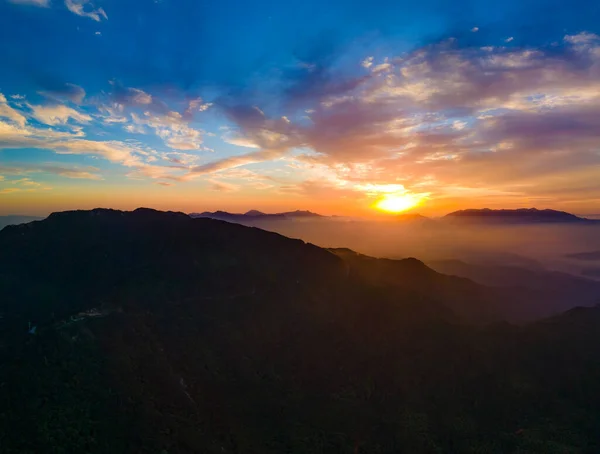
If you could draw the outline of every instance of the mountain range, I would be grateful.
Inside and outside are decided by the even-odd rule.
[[[546,209],[542,210],[534,208],[526,209],[503,209],[499,210],[483,209],[469,209],[452,212],[441,218],[431,218],[415,213],[408,213],[396,215],[393,219],[400,222],[414,224],[429,227],[437,225],[438,221],[483,224],[526,224],[563,223],[600,224],[600,221],[577,216],[566,212]],[[188,215],[194,218],[209,218],[241,223],[247,223],[278,220],[308,219],[309,220],[337,218],[340,216],[325,216],[306,210],[299,210],[277,213],[266,213],[252,209],[244,213],[232,213],[222,210],[211,212],[207,211],[198,213],[194,212]],[[0,229],[7,225],[14,225],[43,219],[43,217],[31,216],[12,215],[8,216],[0,216]]]
[[[190,213],[189,217],[196,218],[209,218],[223,220],[231,222],[243,222],[266,221],[280,220],[299,219],[309,219],[321,218],[324,216],[308,211],[298,210],[273,214],[269,214],[256,210],[250,210],[245,213],[230,213],[225,211],[221,211],[196,213]]]
[[[519,209],[505,209],[495,210],[487,209],[471,209],[455,211],[436,219],[428,217],[415,213],[408,213],[400,214],[390,218],[390,220],[430,227],[445,223],[458,223],[488,225],[537,224],[600,224],[600,221],[580,217],[566,212],[546,209],[540,210],[535,208]],[[269,214],[256,210],[251,210],[245,213],[231,213],[224,211],[190,213],[190,217],[205,217],[233,222],[246,222],[297,219],[301,218],[310,219],[329,218],[312,212],[299,210],[288,212]]]
[[[552,223],[597,223],[599,221],[580,217],[563,211],[552,210],[548,209],[540,210],[535,208],[517,209],[503,209],[495,210],[487,209],[469,209],[456,211],[448,214],[442,219],[446,221],[457,222],[463,222],[487,224],[529,224]]]
[[[533,269],[511,265],[473,264],[458,260],[440,260],[427,262],[428,266],[441,273],[467,278],[482,285],[505,288],[519,288],[528,290],[536,293],[536,299],[544,302],[544,307],[548,310],[544,313],[560,312],[571,308],[574,300],[583,305],[592,305],[600,302],[600,282],[561,272],[547,270],[543,268]]]
[[[514,325],[544,315],[545,300],[534,288],[523,288],[517,276],[505,287],[483,285],[466,278],[438,273],[415,258],[396,260],[368,257],[347,249],[325,249],[256,228],[177,213],[140,209],[130,212],[101,209],[54,213],[43,221],[3,228],[0,234],[0,398],[0,440],[3,453],[67,452],[112,453],[304,453],[308,452],[395,453],[483,452],[488,453],[594,453],[600,450],[596,429],[600,423],[600,307],[575,308],[547,319]]]

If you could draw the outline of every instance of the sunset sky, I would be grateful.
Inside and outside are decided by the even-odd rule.
[[[373,205],[392,200],[423,214],[436,215],[463,208],[555,208],[583,215],[600,212],[600,1],[387,1],[309,0],[301,2],[271,1],[121,0],[0,0],[0,214],[42,214],[65,209],[104,207],[128,209],[144,206],[188,212],[221,209],[232,211],[308,209],[326,214],[367,215],[377,212]]]

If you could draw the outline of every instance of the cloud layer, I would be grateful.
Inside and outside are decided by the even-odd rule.
[[[211,86],[182,89],[164,84],[130,87],[114,78],[100,89],[59,81],[25,95],[0,95],[0,149],[48,150],[57,155],[83,157],[77,165],[65,166],[49,162],[24,169],[22,175],[46,173],[58,177],[107,181],[104,168],[91,166],[87,158],[98,159],[119,169],[121,178],[150,179],[162,186],[203,183],[202,189],[238,193],[269,188],[277,197],[298,196],[350,200],[363,205],[393,193],[431,201],[484,199],[510,203],[587,204],[600,209],[600,67],[600,37],[590,32],[569,34],[542,46],[521,46],[520,39],[503,33],[493,45],[472,44],[486,31],[470,25],[461,39],[448,38],[401,53],[384,55],[350,53],[326,58],[304,59],[297,65],[260,75],[240,91]],[[65,0],[69,11],[96,21],[107,20],[105,12],[88,1]],[[9,165],[2,166],[0,175],[7,177]]]
[[[239,127],[226,133],[225,140],[236,144],[275,150],[302,148],[313,151],[296,157],[300,165],[328,170],[340,191],[367,182],[375,184],[402,184],[413,191],[428,191],[436,197],[446,197],[461,187],[475,195],[489,193],[490,189],[503,194],[540,196],[547,194],[552,182],[562,184],[554,194],[560,193],[565,200],[572,198],[572,186],[592,169],[600,171],[600,37],[590,33],[563,36],[562,42],[544,48],[496,47],[462,47],[457,40],[450,39],[378,62],[371,56],[358,62],[365,72],[336,73],[333,68],[320,68],[318,78],[308,68],[304,78],[295,77],[284,93],[286,106],[302,106],[302,110],[288,110],[285,117],[266,117],[260,109],[244,105],[226,108],[228,115]],[[587,197],[599,198],[600,183],[589,180]]]

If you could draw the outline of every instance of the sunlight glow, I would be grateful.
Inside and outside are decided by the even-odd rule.
[[[384,211],[394,213],[398,213],[409,210],[419,205],[423,200],[423,198],[417,195],[404,193],[406,194],[387,194],[381,197],[374,205],[375,208]]]

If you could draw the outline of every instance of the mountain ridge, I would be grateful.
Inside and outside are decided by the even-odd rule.
[[[189,216],[193,218],[211,218],[234,222],[246,222],[264,221],[279,220],[306,219],[310,218],[315,219],[326,218],[325,216],[306,210],[299,210],[277,213],[266,213],[253,209],[252,209],[244,213],[232,213],[224,211],[219,211],[211,212],[207,211],[199,213],[190,213]]]
[[[541,321],[517,326],[503,322],[497,311],[508,305],[527,305],[533,295],[482,286],[470,280],[441,274],[414,258],[395,260],[369,257],[348,249],[325,249],[264,230],[222,221],[143,209],[128,212],[100,209],[57,213],[42,221],[7,227],[0,232],[0,347],[3,361],[0,371],[0,432],[3,452],[88,452],[92,454],[127,452],[153,453],[262,454],[321,452],[484,452],[494,454],[509,452],[598,452],[596,424],[600,423],[597,360],[600,355],[600,309],[579,309]]]
[[[482,209],[468,209],[452,212],[444,216],[442,219],[450,221],[462,221],[474,223],[522,224],[535,223],[597,223],[597,221],[577,216],[567,212],[549,209],[526,208],[516,209],[493,209],[486,208]]]

